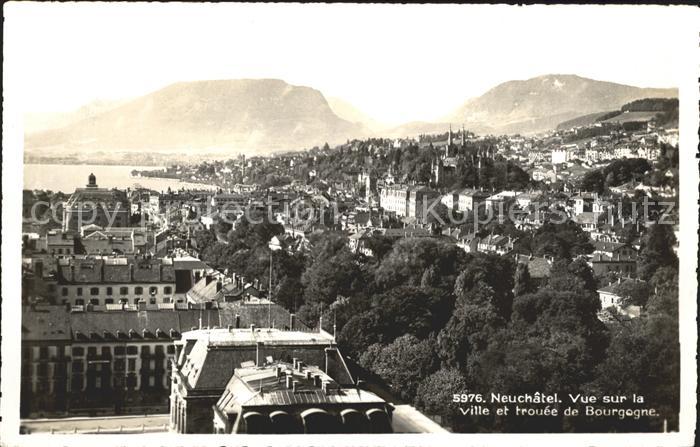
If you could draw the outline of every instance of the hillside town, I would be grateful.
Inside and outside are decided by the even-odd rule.
[[[467,390],[503,392],[528,379],[532,390],[570,390],[633,391],[652,368],[660,383],[673,384],[678,368],[677,350],[679,157],[677,119],[637,110],[633,105],[615,115],[536,135],[477,135],[455,123],[439,134],[393,139],[371,138],[297,152],[172,165],[162,170],[134,170],[133,176],[169,178],[215,186],[215,190],[129,188],[124,190],[101,187],[99,176],[76,180],[75,191],[24,191],[22,251],[22,419],[167,413],[167,430],[178,433],[341,433],[622,430],[618,422],[532,418],[527,427],[521,418],[462,417],[449,403],[452,395]],[[678,393],[647,387],[648,397],[665,417],[623,421],[628,431],[657,431],[678,425]],[[649,359],[642,370],[636,370],[627,346],[644,344],[633,355]],[[622,386],[613,379],[617,374],[633,377]],[[668,361],[656,362],[661,350]]]

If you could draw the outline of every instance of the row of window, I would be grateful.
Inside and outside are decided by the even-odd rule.
[[[92,296],[100,295],[100,287],[90,287],[88,293]],[[129,287],[125,286],[119,287],[119,295],[129,295]],[[140,286],[135,286],[133,293],[135,295],[142,295],[144,292],[144,288]],[[153,295],[158,294],[158,286],[150,286],[148,289],[148,294]],[[113,287],[109,286],[105,288],[105,295],[109,296],[113,296]],[[163,294],[172,294],[172,286],[165,286],[163,289]],[[62,287],[61,292],[62,296],[68,296],[69,292],[68,287]],[[83,296],[83,287],[76,287],[76,296]]]
[[[71,386],[73,391],[82,390],[84,383],[88,389],[93,388],[110,388],[110,382],[104,383],[101,377],[98,376],[88,380],[85,384],[85,379],[83,375],[79,374],[73,376],[71,380]],[[132,372],[126,375],[126,377],[114,377],[112,380],[113,388],[118,389],[125,387],[130,390],[134,390],[138,383],[136,374]],[[143,384],[145,386],[152,387],[156,386],[156,376],[149,376],[147,385]]]
[[[129,304],[129,299],[125,298],[121,298],[117,301],[112,298],[104,298],[104,304],[116,304],[114,303]],[[94,305],[102,305],[101,300],[97,298],[88,299],[88,303]],[[76,298],[74,305],[84,305],[86,304],[85,300],[81,298]],[[154,296],[148,299],[148,303],[153,305],[157,304],[157,300]],[[163,303],[171,303],[171,297],[164,297],[162,300]],[[145,301],[141,298],[133,298],[133,304],[137,304],[141,301]],[[181,298],[178,302],[185,302]],[[63,300],[64,305],[68,300]]]
[[[133,345],[129,345],[127,346],[115,346],[113,351],[115,356],[126,355],[137,355],[139,351],[139,346]],[[162,354],[166,352],[169,354],[175,354],[175,346],[171,344],[166,346],[156,344],[154,352],[157,354]],[[84,356],[86,351],[85,348],[77,346],[72,348],[72,357],[80,357]],[[105,356],[111,355],[112,351],[112,346],[102,346],[100,349],[100,355]],[[93,356],[97,355],[97,347],[92,346],[87,348],[87,356]],[[147,355],[151,354],[151,346],[147,345],[143,345],[141,348],[141,353]]]
[[[51,254],[64,254],[64,249],[60,248],[56,249],[52,249],[51,251]],[[72,254],[73,252],[73,250],[69,248],[66,248],[65,250],[65,254]]]

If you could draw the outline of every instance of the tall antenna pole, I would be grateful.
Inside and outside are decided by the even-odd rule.
[[[270,257],[269,276],[268,299],[268,327],[272,327],[271,314],[271,308],[272,290],[271,285],[272,287],[272,249],[270,249]]]

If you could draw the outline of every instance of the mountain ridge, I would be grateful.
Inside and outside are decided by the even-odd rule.
[[[239,79],[178,82],[120,105],[112,109],[61,128],[25,135],[25,144],[30,149],[51,147],[88,150],[98,147],[103,149],[126,150],[221,149],[251,153],[265,153],[277,150],[296,149],[323,144],[326,140],[332,144],[367,132],[362,126],[344,120],[335,115],[321,92],[310,87],[292,85],[278,79]]]
[[[252,155],[262,155],[344,142],[348,139],[372,136],[403,137],[445,131],[451,122],[455,129],[464,126],[470,131],[479,134],[523,134],[554,130],[560,123],[586,115],[615,110],[632,101],[652,97],[670,98],[677,97],[677,89],[644,88],[586,78],[576,75],[556,75],[550,74],[524,80],[509,81],[499,84],[477,97],[466,100],[461,106],[441,120],[435,122],[415,121],[391,128],[382,126],[345,100],[326,96],[312,87],[293,85],[279,79],[223,79],[173,83],[151,93],[107,107],[103,104],[92,108],[84,106],[66,126],[34,132],[25,132],[25,147],[30,154],[60,155],[74,151],[82,152],[103,150],[130,152],[139,151],[214,154],[246,153]]]
[[[669,88],[645,88],[605,81],[600,81],[570,74],[548,74],[528,79],[508,81],[494,87],[478,97],[469,99],[452,113],[448,115],[444,121],[463,123],[469,128],[487,124],[499,133],[533,133],[553,129],[563,121],[587,114],[614,110],[631,101],[649,97],[677,97],[677,89]]]

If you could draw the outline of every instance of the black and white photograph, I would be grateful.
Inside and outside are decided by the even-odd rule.
[[[526,5],[11,2],[4,4],[2,193],[2,445],[329,445],[692,445],[695,436],[697,374],[698,144],[700,13],[696,7],[677,5]]]

